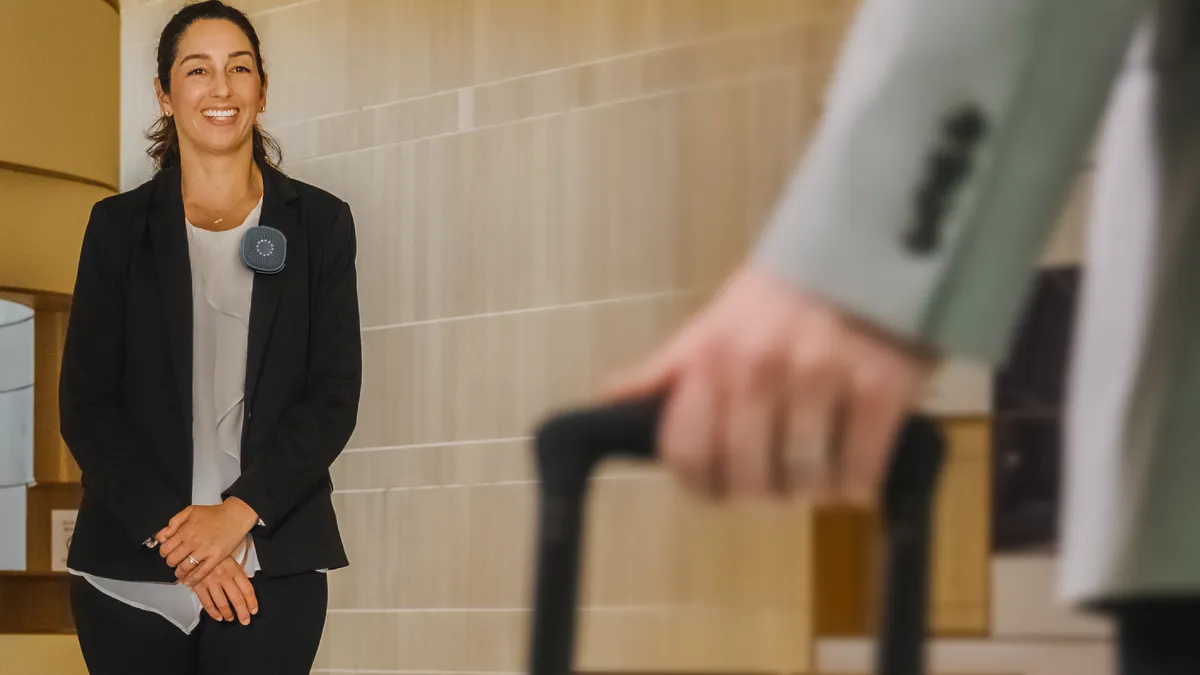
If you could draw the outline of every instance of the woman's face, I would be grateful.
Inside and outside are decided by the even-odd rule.
[[[213,155],[231,154],[250,146],[258,112],[266,105],[266,81],[261,81],[250,41],[237,25],[225,20],[209,19],[194,22],[182,35],[171,71],[170,94],[163,93],[159,80],[155,82],[159,100],[164,112],[173,115],[182,152]]]

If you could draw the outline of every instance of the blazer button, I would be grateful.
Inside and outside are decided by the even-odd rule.
[[[955,185],[965,174],[968,168],[968,158],[964,153],[955,149],[943,149],[934,153],[929,159],[928,176],[928,187],[935,193],[945,192]]]
[[[906,239],[906,243],[911,251],[922,254],[927,254],[937,247],[938,243],[936,228],[928,227],[920,227],[912,230]]]
[[[910,229],[905,238],[905,242],[908,248],[915,253],[922,254],[928,254],[937,248],[940,243],[940,224],[945,206],[942,197],[941,189],[936,189],[932,186],[927,186],[920,191],[917,200],[917,214],[915,226]]]
[[[964,179],[970,170],[972,147],[986,132],[987,121],[979,106],[965,105],[951,111],[942,121],[942,132],[938,147],[933,151],[927,161],[925,177],[918,190],[915,202],[915,222],[905,236],[905,246],[915,254],[928,254],[940,247],[941,239],[942,219],[947,208],[947,200]]]
[[[986,130],[987,124],[984,114],[977,106],[969,105],[956,110],[947,117],[943,125],[943,129],[949,137],[959,144],[964,145],[973,144],[979,140]]]

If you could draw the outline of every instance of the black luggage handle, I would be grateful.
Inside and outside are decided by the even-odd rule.
[[[576,631],[581,539],[589,478],[597,465],[607,459],[621,457],[653,461],[663,398],[650,398],[591,408],[574,409],[551,417],[539,427],[535,442],[536,463],[539,476],[539,524],[529,664],[529,675],[568,675],[572,670]],[[943,437],[936,423],[922,415],[910,416],[898,439],[881,493],[885,544],[885,595],[876,644],[876,672],[880,675],[918,675],[924,672],[927,619],[932,502],[944,457]]]

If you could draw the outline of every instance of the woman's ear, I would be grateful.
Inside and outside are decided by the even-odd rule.
[[[264,74],[262,86],[261,88],[259,105],[260,111],[265,112],[267,103],[268,81],[268,76]]]
[[[163,90],[160,79],[157,76],[154,80],[154,85],[156,94],[156,98],[159,104],[160,110],[160,114],[167,116],[172,115],[170,104],[169,95]]]

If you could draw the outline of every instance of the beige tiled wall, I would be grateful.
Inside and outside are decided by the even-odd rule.
[[[286,172],[347,198],[357,216],[365,369],[361,420],[350,447],[334,467],[337,506],[353,567],[333,574],[328,628],[317,666],[324,672],[512,673],[523,669],[535,501],[526,436],[547,408],[586,397],[609,368],[636,355],[672,329],[741,257],[816,119],[821,90],[855,2],[841,0],[242,0],[262,35],[272,89],[264,125],[283,142]],[[684,497],[655,473],[615,466],[598,483],[589,538],[580,657],[584,668],[805,670],[808,657],[808,514],[801,508],[710,510]],[[123,188],[149,177],[141,135],[153,118],[153,54],[157,33],[179,3],[123,1]]]

